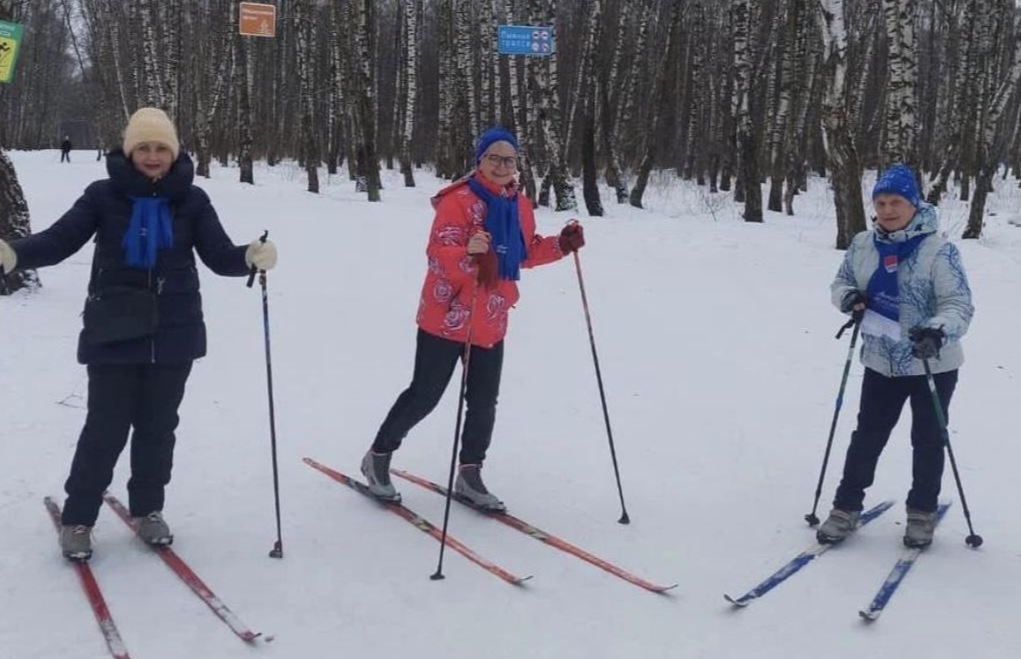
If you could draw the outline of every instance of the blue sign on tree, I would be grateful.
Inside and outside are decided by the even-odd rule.
[[[553,27],[539,26],[528,26],[500,25],[498,33],[498,53],[508,55],[539,56],[539,57],[552,55],[555,49],[555,35]]]

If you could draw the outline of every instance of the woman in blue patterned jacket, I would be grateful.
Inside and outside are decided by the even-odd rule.
[[[894,165],[885,171],[875,185],[872,195],[876,216],[874,229],[856,235],[831,286],[833,302],[842,312],[859,315],[863,340],[861,359],[865,367],[857,429],[853,433],[831,513],[816,535],[821,543],[837,543],[857,527],[867,487],[872,484],[878,460],[908,398],[912,409],[913,483],[907,499],[907,522],[904,544],[921,548],[932,543],[944,464],[944,439],[924,373],[922,359],[928,360],[946,417],[963,358],[960,340],[966,332],[973,314],[971,293],[958,249],[939,235],[935,208],[921,201],[913,172],[905,165]]]

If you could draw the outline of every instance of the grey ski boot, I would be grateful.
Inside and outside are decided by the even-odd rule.
[[[173,540],[173,536],[160,511],[154,511],[145,516],[133,518],[139,537],[147,544],[154,547],[168,546],[172,544]]]
[[[466,499],[474,505],[486,511],[502,513],[506,511],[506,506],[494,495],[488,491],[481,478],[481,464],[464,464],[459,467],[458,474],[455,484],[455,493]]]
[[[932,543],[937,519],[936,512],[925,512],[907,508],[907,523],[903,540],[904,545],[911,548],[926,548]]]
[[[81,525],[65,525],[61,527],[60,538],[60,547],[65,558],[74,561],[86,561],[90,559],[92,555],[91,536],[92,527]]]
[[[857,528],[861,511],[845,511],[834,507],[824,523],[819,528],[816,535],[818,542],[825,544],[836,544],[842,541]]]
[[[382,501],[392,503],[401,503],[401,495],[391,483],[389,469],[392,453],[375,453],[371,449],[365,455],[361,464],[361,471],[367,480],[370,493]]]

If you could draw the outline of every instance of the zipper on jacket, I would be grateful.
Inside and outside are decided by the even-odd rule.
[[[150,339],[150,363],[155,364],[155,334],[153,334]],[[152,289],[152,278],[153,272],[151,268],[148,271],[148,285],[150,292]],[[162,287],[162,282],[159,286]]]

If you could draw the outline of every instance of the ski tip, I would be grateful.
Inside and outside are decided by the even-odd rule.
[[[736,598],[733,597],[728,594],[724,594],[725,600],[732,604],[735,608],[745,608],[752,599]]]
[[[519,586],[524,586],[526,582],[532,579],[534,575],[529,575],[524,577],[518,578],[513,584]]]
[[[260,639],[265,642],[269,642],[273,640],[273,636],[262,637],[264,636],[260,632],[244,631],[239,634],[240,638],[246,642],[254,644]]]
[[[880,613],[869,610],[860,610],[859,615],[862,620],[869,623],[874,622],[878,619]]]
[[[651,589],[654,592],[662,594],[666,594],[673,590],[677,588],[679,584],[675,583],[667,586],[657,586]]]

